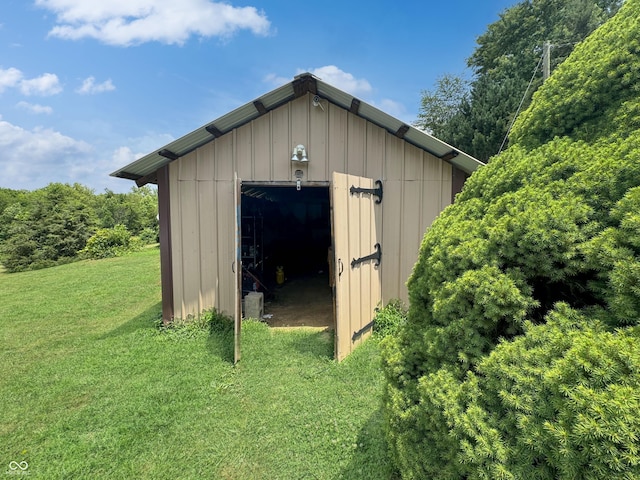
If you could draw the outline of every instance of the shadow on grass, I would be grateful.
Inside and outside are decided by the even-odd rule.
[[[100,339],[103,339],[131,334],[142,329],[155,329],[158,321],[161,315],[161,302],[159,302],[142,313],[124,323],[107,333],[101,336]]]
[[[308,331],[303,328],[298,329],[290,329],[290,340],[289,344],[292,349],[305,356],[318,357],[332,359],[334,358],[334,331],[328,328],[321,330]]]
[[[224,322],[213,324],[210,327],[207,339],[207,348],[210,353],[218,357],[224,362],[233,364],[234,360],[234,328],[233,321],[231,320],[228,322]]]
[[[353,452],[350,462],[342,471],[339,478],[360,480],[399,480],[401,477],[394,467],[391,456],[385,436],[384,425],[384,420],[382,409],[378,408],[369,418],[360,431],[357,440],[358,448]]]

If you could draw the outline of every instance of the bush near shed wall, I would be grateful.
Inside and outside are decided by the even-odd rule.
[[[384,402],[390,445],[403,478],[470,479],[640,478],[640,427],[632,412],[638,409],[640,358],[637,346],[640,311],[640,53],[636,44],[640,36],[640,0],[628,0],[617,15],[579,46],[536,94],[531,107],[521,115],[514,129],[512,147],[471,176],[455,203],[444,211],[424,237],[418,261],[409,280],[410,307],[408,321],[398,334],[383,341],[383,366],[386,378]]]

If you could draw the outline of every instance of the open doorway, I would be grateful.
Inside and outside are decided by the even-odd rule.
[[[243,183],[241,191],[241,251],[243,267],[242,285],[243,297],[254,291],[262,292],[264,296],[263,320],[273,327],[293,327],[297,326],[334,327],[333,296],[330,280],[329,250],[331,246],[331,218],[328,186],[304,186],[298,191],[295,186],[248,184]]]

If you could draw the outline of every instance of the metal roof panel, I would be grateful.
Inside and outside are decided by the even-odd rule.
[[[309,74],[305,73],[295,77],[294,81],[279,87],[203,126],[111,173],[112,176],[133,179],[149,178],[152,174],[172,160],[160,154],[162,150],[167,150],[180,157],[215,139],[216,135],[222,135],[259,117],[261,113],[256,106],[255,102],[261,103],[265,110],[269,111],[296,98],[296,89],[304,88],[341,107],[351,111],[352,105],[358,105],[356,114],[394,134],[399,133],[405,140],[426,151],[451,163],[467,173],[473,172],[483,163],[428,134],[404,123],[396,118]],[[357,99],[357,104],[352,103]]]

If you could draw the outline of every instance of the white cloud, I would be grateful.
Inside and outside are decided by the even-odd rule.
[[[351,74],[342,70],[336,66],[330,65],[312,69],[305,69],[297,68],[296,75],[304,73],[310,73],[325,82],[355,96],[362,96],[370,94],[373,90],[369,82],[365,79],[357,79]],[[276,86],[280,86],[292,81],[293,77],[289,78],[272,73],[264,77],[264,82]]]
[[[46,73],[38,77],[30,79],[25,79],[23,72],[13,67],[8,69],[4,69],[0,68],[0,94],[9,88],[18,88],[23,95],[28,96],[34,95],[47,96],[58,94],[63,90],[57,75],[50,73]]]
[[[21,93],[27,96],[36,95],[47,96],[54,95],[62,91],[62,87],[56,74],[46,73],[38,77],[19,81],[19,88]]]
[[[105,188],[115,191],[120,191],[124,192],[130,190],[135,184],[130,180],[114,178],[109,174],[129,164],[153,150],[159,145],[169,143],[175,139],[167,134],[160,134],[136,138],[131,138],[126,141],[135,147],[127,145],[116,148],[110,152],[105,151],[104,155],[99,158],[95,158],[90,161],[78,162],[69,165],[68,175],[75,179],[81,179],[80,182],[97,191],[101,191]],[[147,148],[147,143],[154,146]],[[139,153],[133,150],[140,149]]]
[[[111,78],[99,84],[95,84],[95,77],[91,76],[83,80],[82,86],[77,89],[76,92],[83,95],[101,93],[115,90],[115,86],[113,84]]]
[[[133,162],[137,159],[142,157],[149,152],[144,152],[134,153],[132,149],[128,146],[123,146],[118,148],[113,152],[112,157],[112,166],[114,171],[127,165]]]
[[[35,114],[51,114],[54,110],[49,106],[45,106],[37,104],[32,104],[27,102],[21,101],[16,105],[20,108],[28,111]]]
[[[238,7],[208,0],[113,0],[102,2],[91,2],[84,0],[36,0],[36,4],[57,14],[57,24],[48,35],[71,40],[93,38],[106,44],[124,46],[155,41],[167,44],[183,44],[192,35],[203,37],[229,37],[240,30],[248,30],[257,35],[267,35],[270,30],[270,23],[264,12],[252,7]]]
[[[342,70],[336,66],[332,65],[325,66],[308,70],[298,69],[297,74],[308,72],[316,76],[325,82],[355,96],[371,94],[372,88],[369,82],[365,79],[357,79],[351,74]]]
[[[401,119],[407,115],[407,111],[406,107],[402,104],[393,100],[389,99],[382,99],[377,106],[375,101],[374,106],[394,117]]]
[[[278,87],[284,85],[289,82],[292,81],[292,78],[282,77],[284,76],[278,76],[278,75],[274,73],[270,73],[264,77],[264,82],[272,85]]]
[[[96,148],[87,142],[75,139],[49,128],[36,128],[29,130],[3,120],[0,114],[0,187],[31,190],[43,187],[53,182],[70,183],[78,182],[98,192],[107,188],[117,192],[127,192],[135,185],[130,181],[109,177],[110,173],[128,164],[161,145],[169,143],[175,139],[171,135],[151,133],[141,137],[126,139],[122,147],[111,149]]]
[[[323,81],[352,95],[360,97],[372,105],[394,117],[406,121],[407,113],[407,109],[403,104],[390,99],[384,99],[378,100],[371,98],[374,90],[369,82],[365,79],[358,79],[351,74],[342,70],[334,65],[329,65],[310,69],[297,69],[296,75],[309,72]],[[271,73],[264,77],[264,82],[277,87],[292,81],[294,79],[281,76]]]
[[[19,83],[23,76],[22,72],[16,68],[2,69],[0,67],[0,94],[6,89],[16,87]]]
[[[3,153],[0,159],[0,186],[18,189],[24,188],[28,189],[39,188],[55,181],[74,181],[71,177],[65,178],[65,174],[73,165],[87,163],[92,153],[92,147],[85,142],[76,140],[51,129],[38,128],[31,130],[27,130],[0,119],[0,149]]]
[[[149,134],[135,138],[130,138],[126,140],[126,145],[118,147],[112,153],[109,168],[109,173],[125,166],[142,157],[158,148],[159,145],[164,145],[170,143],[176,138],[168,134]]]

